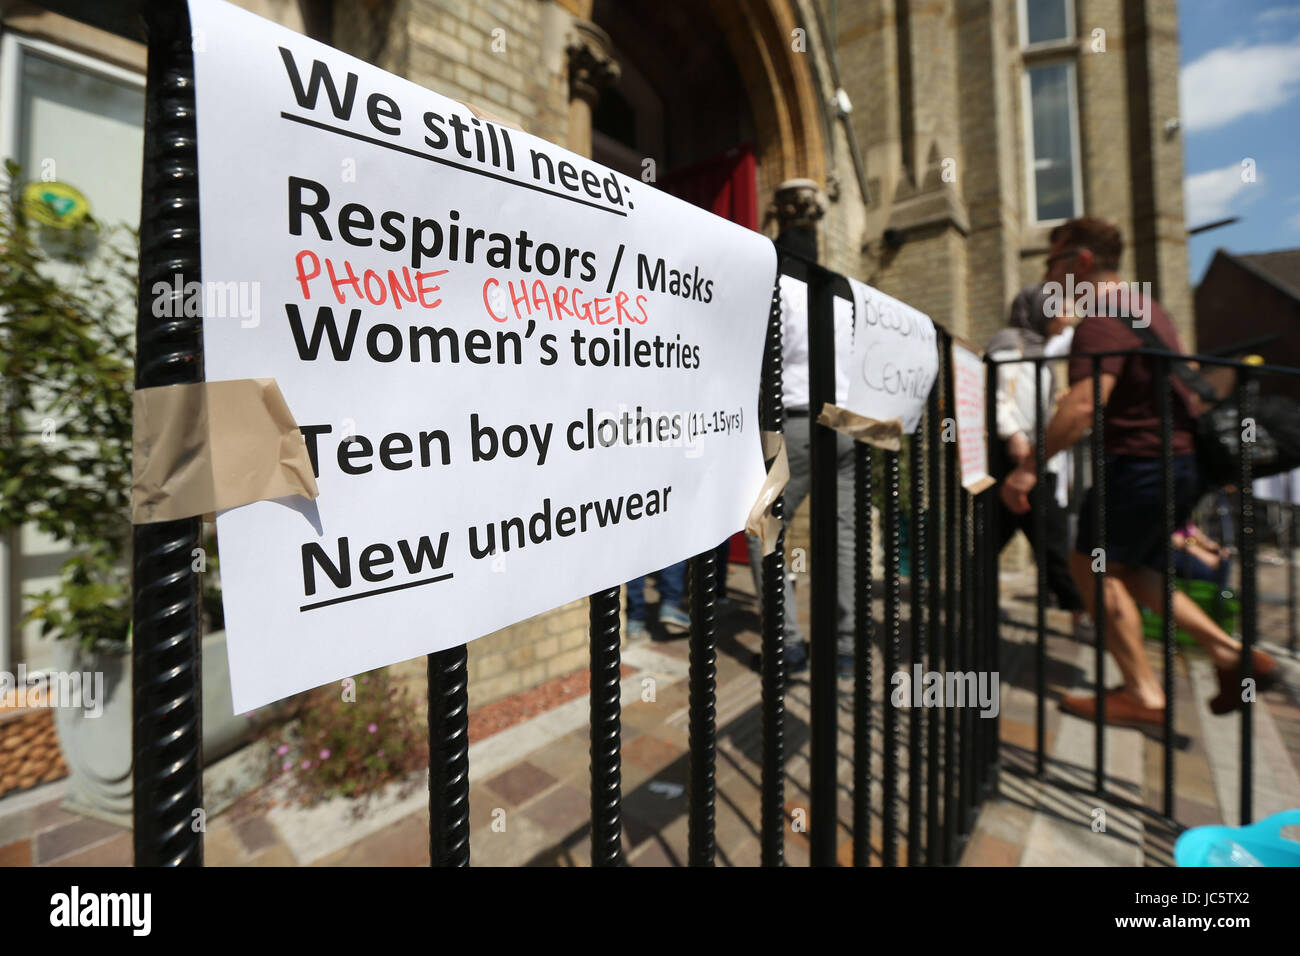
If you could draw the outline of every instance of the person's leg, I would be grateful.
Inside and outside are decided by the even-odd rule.
[[[1106,645],[1120,668],[1125,683],[1122,689],[1107,694],[1107,720],[1122,722],[1133,720],[1148,723],[1159,722],[1164,701],[1162,690],[1143,651],[1140,611],[1118,573],[1123,566],[1111,557],[1111,549],[1123,553],[1122,536],[1113,522],[1107,521],[1107,571],[1103,593],[1104,608],[1097,608],[1095,598],[1095,564],[1103,555],[1098,554],[1097,535],[1092,519],[1093,488],[1085,496],[1080,514],[1079,533],[1074,551],[1069,555],[1069,568],[1084,607],[1099,621],[1104,614]],[[1095,697],[1066,697],[1061,702],[1062,709],[1090,720],[1096,710]],[[1115,479],[1115,471],[1108,466],[1105,478],[1112,493],[1121,493],[1122,481]],[[1108,518],[1118,509],[1108,509]]]
[[[855,648],[855,583],[856,567],[855,556],[856,542],[855,509],[855,459],[854,442],[845,435],[837,435],[839,457],[837,464],[837,655],[852,658]]]
[[[658,575],[660,602],[658,613],[658,622],[667,634],[674,635],[686,633],[690,626],[689,613],[686,607],[685,596],[687,568],[687,561],[681,561],[661,570]]]
[[[1216,584],[1220,577],[1218,571],[1201,560],[1195,555],[1187,551],[1179,551],[1174,553],[1174,570],[1175,576],[1182,579],[1203,581]]]
[[[1175,588],[1173,599],[1173,615],[1177,627],[1189,633],[1211,657],[1216,667],[1235,666],[1240,657],[1241,644],[1223,631],[1188,595]],[[1137,601],[1157,614],[1161,613],[1164,599],[1163,576],[1151,568],[1130,568],[1125,571],[1127,584]]]
[[[643,576],[627,582],[627,617],[629,622],[646,622],[647,618],[646,605],[644,594],[645,577]]]
[[[1076,549],[1068,554],[1068,567],[1077,591],[1081,597],[1084,607],[1093,620],[1098,620],[1095,605],[1094,573],[1092,569],[1093,559],[1087,555],[1079,553]]]
[[[997,525],[998,530],[997,541],[997,552],[999,556],[1016,532],[1021,529],[1032,514],[1032,510],[1024,514],[1016,514],[1007,509],[999,494],[996,498],[996,506],[998,514]]]
[[[1240,705],[1242,689],[1240,667],[1242,644],[1222,630],[1204,610],[1186,594],[1176,589],[1173,595],[1173,616],[1177,627],[1190,634],[1211,657],[1219,680],[1220,693],[1210,701],[1210,709],[1217,714],[1226,714]],[[1163,575],[1150,568],[1126,569],[1127,583],[1137,599],[1145,606],[1159,613],[1163,610]],[[1252,670],[1257,691],[1268,689],[1278,680],[1277,662],[1269,655],[1255,648],[1252,657]]]
[[[1143,639],[1141,613],[1132,590],[1132,569],[1121,565],[1112,564],[1108,569],[1105,585],[1106,613],[1106,645],[1123,674],[1125,688],[1146,707],[1159,708],[1164,706],[1163,686],[1157,678],[1143,647]]]
[[[1072,576],[1068,556],[1069,552],[1066,513],[1055,500],[1054,476],[1048,475],[1043,486],[1035,487],[1030,499],[1031,507],[1025,529],[1036,555],[1039,545],[1034,532],[1036,525],[1033,520],[1034,509],[1043,506],[1046,510],[1046,523],[1047,539],[1045,543],[1048,585],[1057,600],[1058,606],[1077,616],[1084,608],[1083,600]]]
[[[1121,567],[1112,566],[1108,569],[1104,590],[1106,622],[1106,645],[1121,670],[1125,689],[1143,706],[1157,709],[1164,706],[1163,691],[1142,648],[1141,615],[1133,597],[1126,588]],[[1085,607],[1097,619],[1091,557],[1076,552],[1069,555],[1069,565]]]
[[[686,583],[687,561],[681,561],[660,571],[658,575],[659,592],[661,600],[661,608],[668,607],[683,609]]]

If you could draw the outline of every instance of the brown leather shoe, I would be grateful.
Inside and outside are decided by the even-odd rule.
[[[1216,668],[1219,685],[1219,694],[1209,700],[1209,707],[1215,715],[1225,715],[1239,708],[1242,704],[1241,670],[1238,665],[1227,668]],[[1269,655],[1255,648],[1252,652],[1252,677],[1255,682],[1256,693],[1270,689],[1278,682],[1280,671],[1277,661]]]
[[[1161,728],[1164,722],[1165,708],[1156,708],[1144,706],[1123,687],[1119,687],[1106,692],[1105,715],[1107,723],[1119,725],[1153,725]],[[1072,697],[1068,696],[1061,699],[1060,708],[1068,713],[1090,721],[1095,719],[1096,697]]]

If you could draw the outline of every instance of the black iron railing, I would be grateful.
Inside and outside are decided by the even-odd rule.
[[[896,707],[890,704],[890,677],[915,665],[937,673],[996,673],[1000,663],[996,487],[973,496],[962,488],[957,446],[949,433],[956,403],[947,330],[936,330],[941,371],[918,427],[897,452],[858,445],[854,454],[855,634],[851,712],[853,864],[870,863],[873,713],[881,709],[881,863],[900,863],[899,840],[906,838],[908,864],[953,864],[958,860],[983,800],[997,788],[999,720],[977,716],[974,707]],[[134,711],[135,857],[138,865],[202,864],[202,828],[191,824],[202,804],[198,577],[189,564],[198,541],[199,520],[137,526],[134,562]],[[190,318],[159,320],[148,297],[157,279],[198,279],[197,165],[190,38],[184,4],[151,5],[136,387],[202,381],[201,321]],[[811,412],[811,863],[828,866],[837,862],[839,727],[837,656],[837,436],[815,419],[835,394],[834,299],[847,293],[845,278],[812,262],[783,254],[782,270],[797,262],[808,284]],[[467,865],[470,859],[466,649],[464,645],[428,656],[430,852],[433,865]],[[613,588],[590,596],[591,842],[594,865],[622,865],[619,590]],[[691,558],[689,862],[713,865],[716,743],[716,600],[726,576],[712,552]],[[761,563],[761,864],[783,866],[786,817],[784,535]],[[1249,445],[1242,444],[1238,488],[1243,673],[1248,676],[1257,627],[1255,519]],[[781,315],[774,290],[758,400],[759,420],[765,431],[783,431]],[[1164,607],[1166,713],[1164,813],[1173,815],[1172,556],[1165,545]],[[1034,679],[1037,696],[1036,770],[1045,774],[1046,564],[1039,548]],[[1096,574],[1095,789],[1104,793],[1104,723],[1105,573]],[[1098,404],[1092,414],[1094,525],[1105,547],[1104,409]],[[1200,356],[1201,363],[1236,367],[1241,415],[1249,417],[1261,375],[1298,373]],[[1170,446],[1170,364],[1185,358],[1139,349],[1158,363],[1165,462]],[[1242,822],[1251,816],[1252,723],[1249,707],[1241,717]],[[1172,477],[1166,464],[1161,518],[1167,543],[1173,530]],[[904,617],[900,540],[906,515],[909,551],[908,614]],[[1041,375],[1035,452],[1040,472],[1044,465]],[[873,644],[879,638],[885,690],[876,695]],[[884,575],[879,592],[871,574],[873,550],[883,548]],[[1295,647],[1294,570],[1289,572],[1290,646]],[[880,499],[882,538],[872,539],[872,496]],[[989,362],[987,418],[992,424],[996,363]],[[1292,543],[1292,506],[1287,502],[1287,543]],[[1100,354],[1093,358],[1093,384],[1100,382]],[[1047,535],[1042,513],[1036,517],[1040,542]],[[904,789],[901,752],[905,743],[908,756]]]
[[[1159,523],[1162,540],[1162,601],[1158,611],[1162,621],[1164,714],[1161,730],[1163,791],[1160,815],[1175,824],[1176,699],[1174,677],[1176,644],[1174,534],[1176,530],[1173,431],[1175,395],[1172,382],[1175,362],[1233,369],[1236,375],[1235,399],[1241,423],[1253,421],[1261,376],[1300,377],[1300,369],[1201,355],[1177,354],[1150,348],[1123,350],[1085,353],[1090,360],[1093,402],[1089,443],[1093,489],[1091,504],[1095,546],[1105,556],[1107,519],[1106,456],[1104,447],[1105,405],[1095,399],[1101,394],[1103,359],[1116,356],[1147,361],[1154,370],[1160,440],[1160,508],[1151,520]],[[1236,546],[1239,565],[1240,676],[1243,683],[1252,677],[1253,655],[1258,636],[1257,525],[1253,488],[1253,442],[1239,441],[1234,491],[1237,502]],[[1106,692],[1103,681],[1107,636],[1106,561],[1094,562],[1092,579],[1095,634],[1093,674],[1096,693],[1094,720],[1094,791],[1106,793],[1105,758]],[[1045,678],[1046,547],[1038,547],[1036,602],[1037,661],[1035,678],[1037,722],[1035,764],[1038,775],[1045,774]],[[1251,706],[1240,707],[1239,779],[1240,823],[1250,823],[1253,817],[1254,712]],[[1035,435],[1038,473],[1043,474],[1045,399],[1042,393],[1042,366],[1067,357],[1041,356],[989,360],[989,390],[995,386],[997,366],[1033,363],[1037,380]],[[1288,649],[1295,656],[1295,572],[1289,519],[1287,536],[1280,541],[1287,559]],[[1036,512],[1039,542],[1044,540],[1045,508]],[[1292,515],[1290,503],[1284,503],[1284,514]]]

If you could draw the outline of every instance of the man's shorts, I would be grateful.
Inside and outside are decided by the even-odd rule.
[[[1163,529],[1161,459],[1131,456],[1107,456],[1105,470],[1105,523],[1106,529],[1105,556],[1107,561],[1133,567],[1144,566],[1160,570],[1163,565]],[[1174,528],[1183,527],[1201,494],[1202,488],[1195,454],[1171,457],[1174,494]],[[1076,552],[1091,557],[1097,546],[1093,517],[1094,489],[1089,488],[1080,511]]]

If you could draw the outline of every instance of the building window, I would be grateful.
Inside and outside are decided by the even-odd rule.
[[[144,76],[46,42],[7,33],[0,48],[0,155],[21,163],[25,180],[52,179],[73,185],[86,196],[96,219],[108,225],[136,225],[139,219],[144,108]]]
[[[1082,213],[1081,163],[1076,83],[1077,43],[1075,39],[1073,0],[1019,0],[1022,53],[1024,62],[1023,99],[1027,205],[1031,222],[1047,223],[1074,217]]]
[[[1025,94],[1027,109],[1030,207],[1039,222],[1067,219],[1078,214],[1080,205],[1077,112],[1075,100],[1075,64],[1071,62],[1055,62],[1027,68],[1025,74]]]
[[[1022,32],[1022,45],[1027,46],[1072,39],[1074,34],[1072,0],[1020,0]]]

